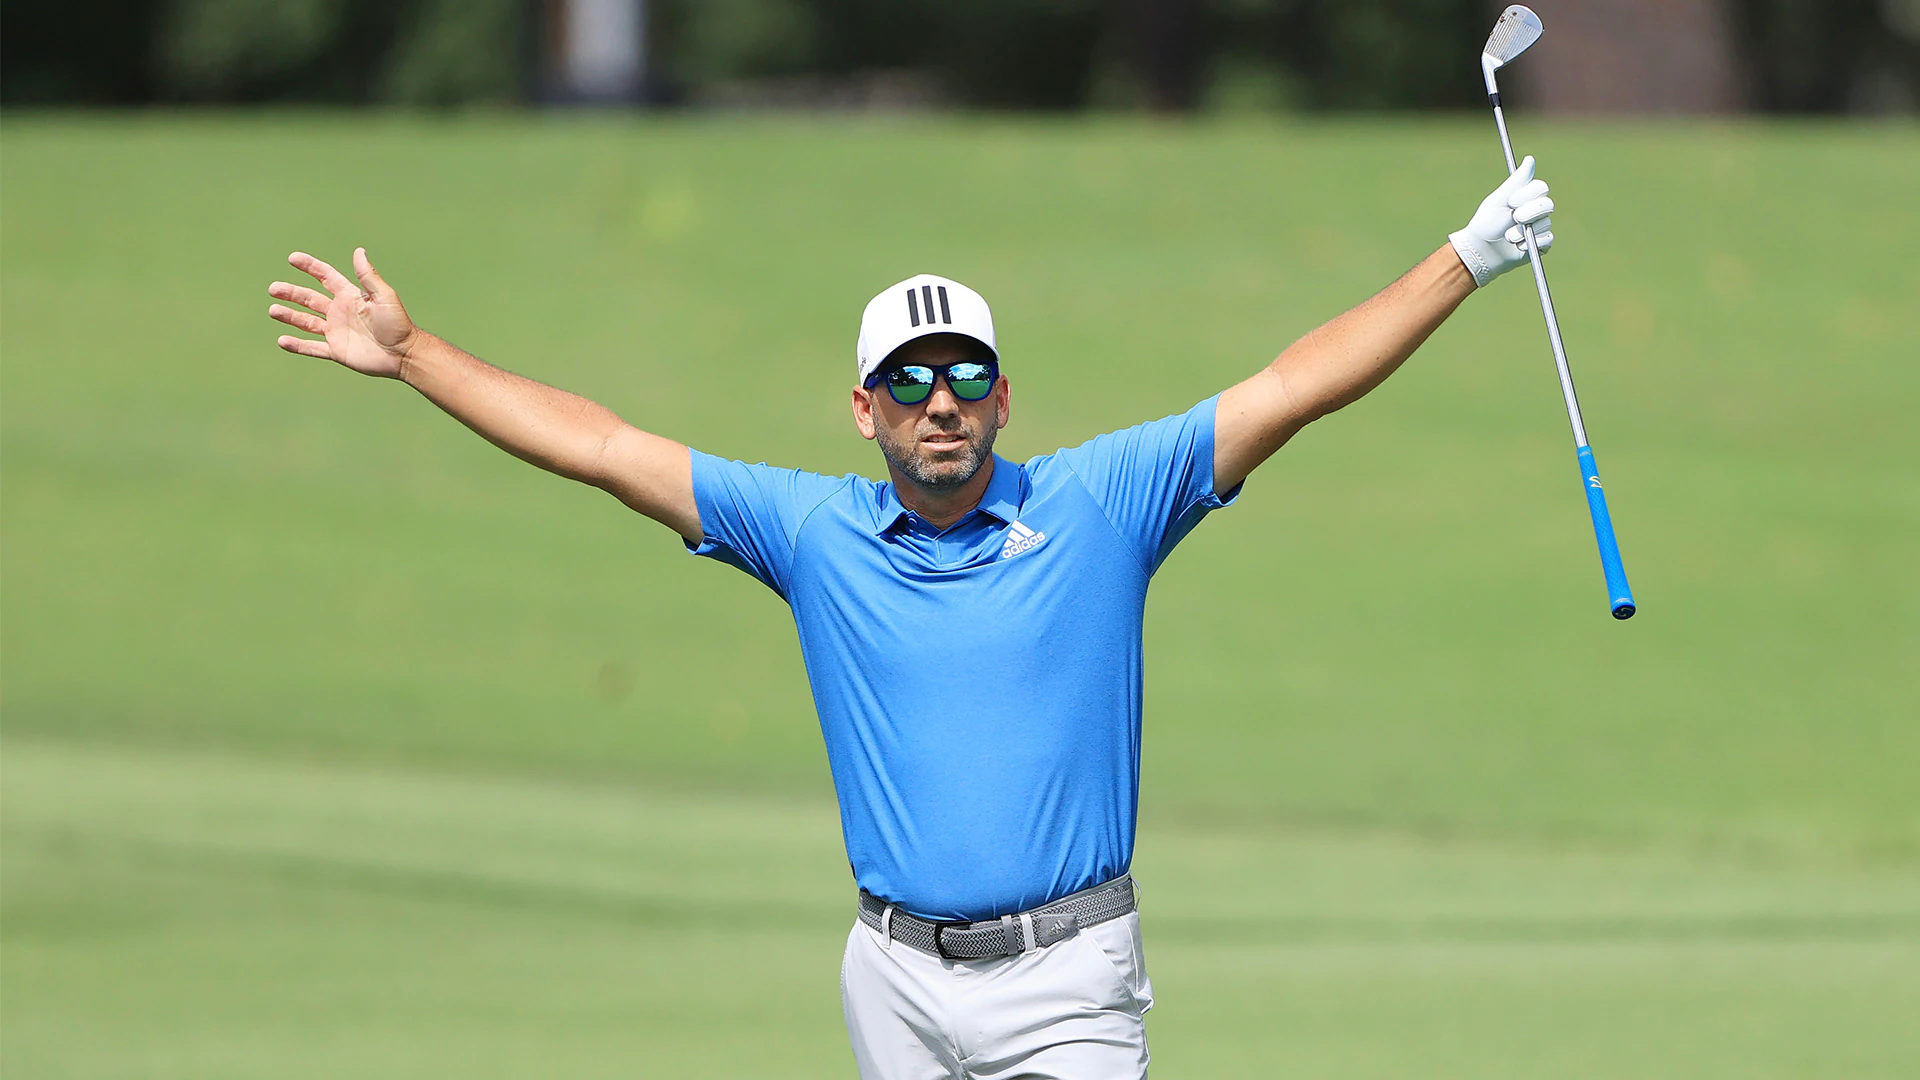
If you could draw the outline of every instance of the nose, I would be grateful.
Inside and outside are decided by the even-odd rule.
[[[959,399],[951,390],[944,373],[936,373],[936,383],[925,404],[928,415],[933,416],[954,414],[958,412]]]

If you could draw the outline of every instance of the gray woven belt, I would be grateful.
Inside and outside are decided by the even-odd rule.
[[[973,960],[1012,955],[1048,946],[1073,934],[1078,929],[1093,926],[1135,911],[1136,897],[1131,875],[1123,875],[1110,881],[1023,912],[981,922],[936,922],[916,917],[861,890],[859,896],[859,920],[883,936],[945,959]]]

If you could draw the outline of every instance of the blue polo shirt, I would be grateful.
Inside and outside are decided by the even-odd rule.
[[[976,921],[1020,911],[1113,878],[1128,869],[1134,845],[1141,738],[1143,613],[1148,581],[1179,540],[1224,500],[1213,488],[1215,398],[1188,411],[1018,464],[997,457],[980,506],[942,531],[903,507],[891,484],[730,461],[694,451],[691,472],[704,538],[694,551],[741,567],[785,598],[793,613],[836,788],[849,858],[859,886],[924,918]]]

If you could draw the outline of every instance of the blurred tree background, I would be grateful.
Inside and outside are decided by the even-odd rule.
[[[563,100],[572,96],[558,77],[570,13],[627,6],[633,34],[634,78],[613,97],[654,104],[785,105],[820,107],[950,106],[1003,109],[1391,109],[1472,106],[1479,88],[1469,63],[1500,4],[1471,0],[983,0],[957,5],[924,0],[8,0],[0,9],[0,98],[6,105],[301,102],[443,106]],[[1547,22],[1576,17],[1620,32],[1623,54],[1673,48],[1679,35],[1707,38],[1675,53],[1681,71],[1695,71],[1699,56],[1724,57],[1723,87],[1677,102],[1677,109],[1912,112],[1920,98],[1920,0],[1583,0],[1558,12],[1540,3]],[[1636,108],[1575,92],[1547,97],[1567,108]],[[1621,82],[1618,64],[1596,73]]]

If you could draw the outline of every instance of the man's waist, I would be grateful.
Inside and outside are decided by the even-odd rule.
[[[897,941],[945,959],[972,960],[1011,955],[1042,949],[1083,929],[1130,913],[1137,909],[1136,889],[1128,873],[1107,882],[1016,913],[979,921],[938,921],[918,917],[861,889],[859,893],[859,920],[890,942]]]

